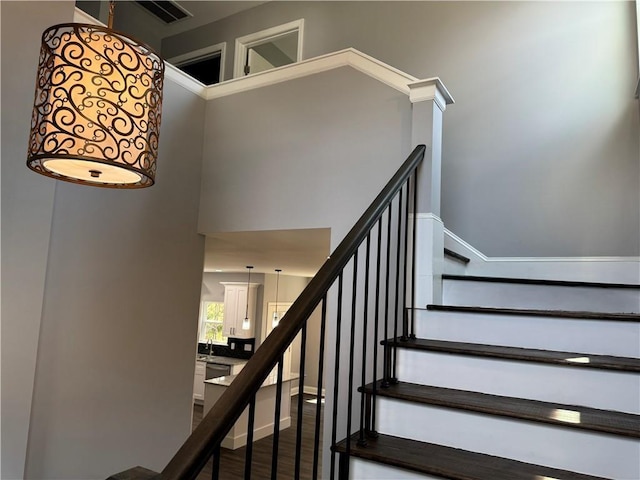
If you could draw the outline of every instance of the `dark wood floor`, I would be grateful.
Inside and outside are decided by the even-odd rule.
[[[280,432],[278,463],[278,479],[294,479],[294,459],[296,447],[296,437],[298,402],[298,396],[293,396],[291,400],[291,416],[292,422],[290,427]],[[302,431],[303,442],[301,459],[300,478],[304,480],[312,480],[313,451],[315,428],[316,404],[303,402]],[[272,447],[272,435],[254,442],[251,480],[265,480],[271,478]],[[244,480],[245,447],[235,450],[221,449],[220,480]],[[193,428],[197,426],[202,418],[204,408],[200,405],[194,405]],[[198,480],[211,480],[211,459],[198,477]],[[319,444],[322,449],[322,419]],[[304,400],[315,398],[309,395],[305,395]],[[321,463],[322,453],[320,450],[319,455],[319,463]],[[319,470],[317,478],[323,478]],[[321,418],[323,409],[321,406]]]

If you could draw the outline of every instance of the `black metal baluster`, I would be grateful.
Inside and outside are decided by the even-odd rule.
[[[369,286],[370,260],[370,246],[371,242],[370,233],[366,236],[366,250],[364,283],[364,299],[363,316],[362,367],[361,389],[363,389],[361,393],[360,429],[358,444],[360,446],[366,446],[367,442],[365,436],[365,430],[364,426],[365,420],[365,394],[364,389],[366,385],[367,350],[368,308]]]
[[[417,218],[418,214],[417,209],[417,181],[415,169],[411,177],[413,181],[413,221],[412,244],[412,256],[411,291],[411,302],[410,304],[412,308],[411,319],[411,327],[409,336],[412,340],[416,338],[415,329],[415,303],[416,273],[416,263],[417,249],[416,245],[417,231]]]
[[[341,338],[342,297],[343,283],[343,271],[341,271],[338,277],[338,290],[337,307],[336,330],[336,348],[334,374],[334,393],[333,400],[332,423],[332,435],[331,444],[332,446],[336,445],[337,408],[339,385],[340,344]],[[331,454],[331,465],[330,480],[334,480],[335,476],[335,453],[332,449]]]
[[[356,250],[353,257],[353,268],[352,291],[351,314],[350,336],[349,355],[348,393],[347,422],[346,453],[346,457],[349,458],[351,446],[351,431],[352,419],[353,397],[353,384],[354,360],[355,338],[356,313],[357,291],[358,250]]]
[[[374,438],[377,437],[376,424],[376,404],[377,386],[378,382],[377,375],[378,353],[379,347],[378,343],[379,337],[379,314],[380,292],[380,285],[381,261],[380,257],[381,253],[381,237],[382,221],[381,217],[378,221],[377,240],[376,275],[375,298],[374,323],[373,359],[373,386],[371,402],[373,406],[371,414],[371,423],[368,435]]]
[[[218,445],[214,450],[212,458],[212,480],[219,480],[220,460],[220,445]]]
[[[388,388],[390,384],[391,371],[390,358],[390,346],[388,345],[389,337],[389,328],[388,324],[389,316],[390,274],[391,225],[392,215],[392,209],[390,204],[387,210],[387,234],[386,257],[385,301],[384,332],[385,341],[383,363],[384,376],[382,384],[382,388]]]
[[[248,416],[247,439],[245,457],[245,467],[244,476],[245,480],[250,480],[251,476],[252,457],[253,443],[254,429],[255,417],[255,410],[256,396],[254,395],[251,400],[249,404]]]
[[[315,432],[314,437],[313,463],[312,480],[318,480],[319,452],[321,419],[322,394],[324,357],[325,329],[326,327],[326,306],[327,301],[326,293],[322,300],[321,315],[320,340],[319,355],[318,381],[317,385],[316,402]]]
[[[278,456],[280,424],[281,407],[282,397],[283,369],[283,357],[280,357],[277,367],[276,401],[275,406],[274,425],[274,429],[272,451],[272,455],[271,480],[277,480]]]
[[[301,331],[301,343],[299,379],[298,398],[297,426],[296,441],[296,450],[295,457],[294,478],[297,480],[300,478],[301,450],[302,442],[302,433],[304,398],[304,382],[305,368],[306,346],[307,330],[308,318],[304,324]]]
[[[409,204],[410,206],[409,197],[409,183],[408,180],[405,184],[407,192],[405,203],[405,214],[404,237],[404,260],[403,275],[402,302],[404,315],[403,322],[403,326],[402,341],[407,341],[409,331],[408,318],[409,312],[407,309],[407,283],[408,285],[407,274],[408,248],[409,232]]]
[[[398,193],[398,218],[396,246],[396,267],[395,272],[396,276],[395,281],[395,298],[394,321],[394,341],[398,341],[398,316],[400,315],[399,306],[399,290],[400,272],[401,250],[402,214],[403,190],[401,187]],[[392,362],[393,366],[392,371],[393,371],[391,381],[393,383],[397,383],[397,348],[394,348]]]

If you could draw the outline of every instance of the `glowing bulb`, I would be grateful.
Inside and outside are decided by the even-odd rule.
[[[242,329],[245,330],[249,330],[250,328],[250,321],[248,317],[245,317],[242,323]]]
[[[279,322],[280,320],[277,312],[274,312],[273,315],[272,323],[272,327],[275,328],[279,325]]]

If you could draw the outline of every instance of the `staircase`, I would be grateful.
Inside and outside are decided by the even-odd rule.
[[[447,270],[456,273],[443,276],[443,305],[430,305],[415,311],[415,339],[388,338],[381,343],[396,355],[396,381],[385,388],[381,381],[360,387],[370,403],[366,441],[357,433],[333,447],[339,458],[339,479],[395,479],[578,480],[602,478],[640,480],[640,285],[633,285],[461,276],[469,260],[457,253],[445,250]],[[372,427],[371,410],[377,413]]]
[[[485,265],[445,248],[442,304],[416,308],[420,291],[440,288],[430,283],[441,261],[435,246],[442,241],[441,221],[430,215],[410,215],[418,211],[419,185],[417,171],[427,147],[418,145],[358,220],[229,387],[159,475],[140,466],[109,477],[114,480],[195,480],[210,459],[213,480],[229,478],[219,447],[244,410],[248,412],[244,478],[265,479],[264,461],[254,461],[252,442],[257,390],[276,366],[278,370],[269,478],[387,480],[395,479],[512,480],[578,480],[599,479],[640,480],[640,285],[592,283],[471,276],[466,271],[481,272]],[[284,352],[300,333],[299,392],[304,390],[308,320],[315,311],[320,315],[320,339],[317,353],[318,379],[313,431],[303,436],[302,399],[299,395],[295,439],[287,446],[279,445]],[[286,470],[279,456],[285,447],[293,458],[292,470]],[[322,407],[322,388],[326,389],[326,407]],[[325,353],[326,338],[332,343]]]

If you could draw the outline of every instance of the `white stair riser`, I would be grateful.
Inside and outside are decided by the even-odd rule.
[[[531,309],[558,310],[573,310],[582,311],[640,313],[640,291],[636,289],[627,289],[533,285],[472,281],[463,281],[444,279],[443,284],[443,304]]]
[[[529,348],[619,356],[640,358],[640,323],[543,317],[435,311],[418,310],[416,314],[415,328],[417,337],[422,338]]]
[[[640,442],[634,439],[596,433],[493,416],[455,410],[378,397],[378,421],[377,430],[381,433],[454,447],[502,457],[584,473],[621,479],[640,479]]]
[[[425,384],[523,398],[586,406],[635,413],[640,413],[640,375],[636,374],[578,367],[568,367],[498,359],[489,359],[467,356],[435,353],[415,350],[399,349],[398,354],[397,376],[399,380],[420,384]]]
[[[387,465],[351,457],[350,463],[350,478],[356,480],[442,480],[442,477],[436,477],[429,475],[425,475],[404,469],[397,468]]]

